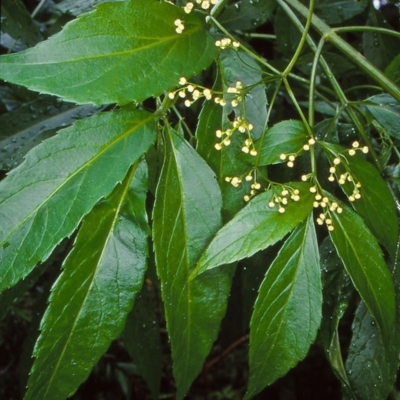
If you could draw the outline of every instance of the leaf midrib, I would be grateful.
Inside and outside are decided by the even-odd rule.
[[[103,244],[102,250],[99,254],[96,264],[95,272],[94,272],[86,294],[79,311],[76,316],[70,330],[67,340],[59,357],[57,363],[52,370],[52,374],[50,380],[48,380],[47,387],[43,397],[46,398],[46,396],[56,375],[56,373],[60,366],[62,360],[67,349],[75,328],[78,322],[80,316],[82,312],[83,307],[86,302],[92,287],[95,280],[96,275],[98,272],[98,267],[102,259],[111,235],[114,231],[115,226],[119,216],[122,205],[125,199],[129,189],[131,181],[137,169],[138,162],[136,162],[130,173],[126,179],[126,184],[124,189],[118,202],[118,204],[114,211],[114,216],[108,233],[104,241],[104,246]]]

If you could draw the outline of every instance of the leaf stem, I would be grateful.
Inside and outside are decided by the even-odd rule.
[[[309,9],[306,24],[303,30],[301,38],[294,55],[286,68],[282,73],[282,76],[286,77],[290,72],[293,68],[296,63],[299,56],[303,48],[310,28],[313,15],[314,6],[315,0],[310,0]],[[282,7],[287,7],[287,6],[282,0],[278,0],[278,2],[281,6]]]
[[[353,26],[351,27],[346,27],[332,28],[331,31],[337,33],[356,32],[360,31],[367,32],[371,32],[385,34],[393,36],[400,38],[400,32],[383,28],[368,26]]]
[[[400,102],[400,88],[392,81],[388,78],[377,68],[371,63],[361,54],[334,32],[336,31],[326,24],[319,18],[315,15],[312,16],[312,25],[325,39],[331,43],[341,51],[360,68],[365,72],[388,92]],[[308,9],[297,0],[284,0],[289,4],[298,12],[305,17],[308,15]],[[276,0],[281,4],[282,0]]]

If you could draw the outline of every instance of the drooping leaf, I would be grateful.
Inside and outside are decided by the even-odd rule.
[[[290,120],[284,121],[278,123],[264,133],[256,145],[256,147],[259,153],[257,157],[257,165],[266,165],[284,162],[280,157],[281,154],[296,154],[302,151],[302,147],[307,141],[308,135],[304,125],[301,121]]]
[[[0,234],[0,291],[14,284],[29,273],[37,263],[46,259],[57,244],[72,233],[84,215],[90,211],[100,198],[109,194],[118,182],[122,181],[130,165],[136,161],[148,148],[155,139],[155,124],[153,115],[143,111],[121,111],[103,113],[78,121],[72,126],[61,131],[57,136],[47,140],[29,152],[24,163],[12,171],[0,184],[0,219],[2,223]]]
[[[368,110],[379,123],[383,127],[395,138],[400,139],[400,105],[391,95],[387,94],[381,94],[379,95],[373,96],[367,99],[368,104],[365,106]]]
[[[35,360],[30,375],[26,400],[42,399],[63,400],[72,395],[89,374],[94,364],[107,349],[112,341],[122,330],[128,313],[131,308],[136,294],[142,286],[146,265],[148,228],[145,207],[147,184],[147,168],[145,163],[136,162],[131,168],[122,184],[118,185],[109,197],[102,201],[85,217],[76,239],[73,249],[65,261],[63,271],[52,290],[49,306],[41,322],[41,333],[34,349]]]
[[[351,388],[342,357],[342,353],[339,338],[339,323],[348,307],[354,288],[349,277],[346,273],[342,262],[339,257],[329,236],[327,236],[320,246],[320,254],[323,290],[323,303],[322,312],[323,316],[320,331],[320,335],[326,356],[334,372],[341,382],[343,391],[353,400],[357,399]]]
[[[162,359],[160,336],[160,331],[157,318],[149,289],[145,285],[142,290],[136,297],[133,309],[128,315],[124,331],[124,341],[128,351],[132,358],[139,372],[146,382],[151,392],[154,399],[158,399],[161,381]]]
[[[71,124],[77,119],[89,116],[97,110],[91,105],[78,106],[68,103],[63,103],[54,98],[47,96],[41,96],[32,101],[26,103],[17,109],[5,114],[0,117],[0,125],[2,129],[0,136],[0,169],[8,170],[14,168],[22,162],[25,155],[29,150],[44,140],[54,135],[57,129]]]
[[[156,257],[157,271],[160,278],[168,331],[172,350],[173,372],[177,385],[177,399],[182,399],[200,370],[205,359],[218,332],[220,321],[224,315],[230,287],[231,273],[229,269],[220,269],[204,275],[195,280],[189,281],[189,276],[199,257],[221,224],[221,194],[214,175],[207,165],[186,141],[169,127],[165,136],[165,159],[156,194],[156,200],[154,208],[153,238]]]
[[[385,340],[389,337],[393,325],[395,314],[395,303],[393,282],[388,268],[383,258],[382,252],[375,238],[366,226],[360,216],[344,205],[342,205],[343,213],[332,212],[331,217],[333,224],[334,230],[330,232],[331,239],[355,287],[371,312],[379,327]]]
[[[228,30],[245,30],[252,29],[265,23],[271,16],[276,6],[276,1],[268,1],[240,0],[226,7],[218,18],[219,22]]]
[[[359,191],[362,197],[351,202],[353,207],[364,220],[366,224],[382,245],[386,247],[393,257],[395,253],[398,234],[398,228],[395,204],[393,197],[385,182],[375,167],[360,156],[357,155],[353,156],[348,155],[344,148],[338,146],[324,143],[324,147],[332,150],[345,156],[340,164],[336,166],[336,176],[339,180],[339,176],[349,171],[354,181],[346,180],[345,184],[341,185],[342,190],[349,196],[353,195],[354,186],[357,182],[361,184]],[[328,158],[333,166],[333,154],[326,152]]]
[[[106,3],[99,4],[94,11],[83,15],[65,26],[62,32],[41,43],[36,47],[17,54],[2,56],[1,63],[0,78],[10,82],[26,86],[33,90],[57,95],[68,101],[83,103],[105,104],[112,103],[124,104],[134,101],[139,102],[151,96],[157,96],[178,83],[179,77],[184,76],[189,77],[209,66],[216,56],[217,49],[211,36],[206,30],[204,19],[196,13],[186,14],[183,9],[164,2],[148,0],[130,0],[130,1]],[[180,34],[176,33],[174,22],[178,19],[184,20],[185,30]]]
[[[312,213],[304,224],[299,225],[287,240],[269,269],[261,286],[250,325],[250,346],[249,357],[250,371],[248,388],[244,399],[249,399],[264,388],[286,373],[305,357],[316,336],[321,320],[322,294],[318,248]]]
[[[35,45],[41,38],[40,34],[30,15],[26,9],[23,2],[20,0],[2,0],[1,5],[1,31],[6,32],[16,40],[21,39],[22,42],[30,46]]]
[[[207,270],[248,257],[260,250],[264,249],[280,240],[307,217],[313,206],[313,198],[309,190],[310,184],[301,182],[287,183],[285,187],[300,191],[300,201],[289,200],[284,213],[280,213],[277,206],[272,208],[267,205],[277,197],[281,197],[282,188],[271,189],[259,195],[250,201],[248,205],[238,212],[232,220],[219,230],[201,257],[191,277],[197,276]]]

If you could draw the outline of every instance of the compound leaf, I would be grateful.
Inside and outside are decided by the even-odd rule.
[[[200,370],[205,359],[218,332],[220,322],[225,312],[230,287],[231,275],[230,269],[216,270],[190,282],[189,276],[200,255],[221,225],[221,194],[213,173],[191,146],[174,131],[168,128],[165,137],[165,158],[157,191],[154,212],[153,236],[158,276],[160,277],[168,331],[172,349],[173,371],[177,386],[177,398],[182,399]]]
[[[46,259],[58,243],[73,232],[84,215],[88,213],[101,198],[109,194],[118,182],[122,181],[128,169],[149,147],[155,139],[154,115],[143,111],[124,111],[102,113],[79,121],[70,127],[61,131],[57,136],[47,140],[29,152],[24,163],[12,171],[0,184],[0,219],[2,223],[0,234],[0,291],[14,284],[29,273],[37,263]]]
[[[36,358],[31,371],[25,400],[41,399],[62,400],[72,395],[89,374],[94,364],[107,349],[112,341],[122,330],[128,313],[131,308],[136,294],[142,286],[146,265],[148,228],[145,207],[147,184],[147,168],[145,164],[136,162],[131,168],[123,183],[117,186],[109,197],[98,204],[84,219],[76,239],[73,249],[65,261],[63,271],[52,289],[49,306],[41,322],[41,333],[35,347],[34,354]]]
[[[321,319],[322,292],[317,239],[311,213],[306,222],[298,226],[285,243],[274,261],[268,270],[259,291],[250,325],[250,345],[249,358],[250,370],[249,383],[245,399],[249,399],[264,388],[286,373],[305,357],[316,336]]]
[[[310,185],[301,181],[284,185],[291,190],[299,190],[300,200],[296,201],[289,200],[284,213],[280,213],[277,207],[269,208],[269,203],[281,195],[282,190],[272,189],[259,195],[249,202],[247,206],[237,213],[234,218],[219,230],[200,259],[192,276],[196,276],[208,270],[223,264],[228,264],[244,258],[249,257],[258,251],[264,249],[280,240],[308,216],[313,206],[313,199],[309,190]]]
[[[196,13],[186,14],[183,9],[167,3],[148,0],[132,0],[122,2],[102,3],[92,12],[82,15],[65,26],[62,32],[41,43],[34,48],[15,54],[3,56],[0,77],[7,81],[26,86],[32,90],[57,95],[68,101],[79,103],[107,104],[112,103],[124,104],[134,101],[139,102],[151,96],[157,96],[178,83],[179,77],[184,76],[189,77],[209,66],[216,56],[217,50],[211,35],[206,31],[204,19]],[[178,19],[184,20],[185,30],[180,34],[176,33],[174,22]]]

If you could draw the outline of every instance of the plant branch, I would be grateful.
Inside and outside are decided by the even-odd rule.
[[[336,47],[380,85],[389,93],[400,102],[400,88],[393,82],[389,79],[377,68],[343,39],[335,33],[335,29],[333,29],[322,21],[322,20],[315,15],[312,16],[312,26],[323,36]],[[308,9],[297,0],[285,0],[291,6],[302,15],[305,17],[308,15]],[[280,4],[283,0],[277,0]]]

